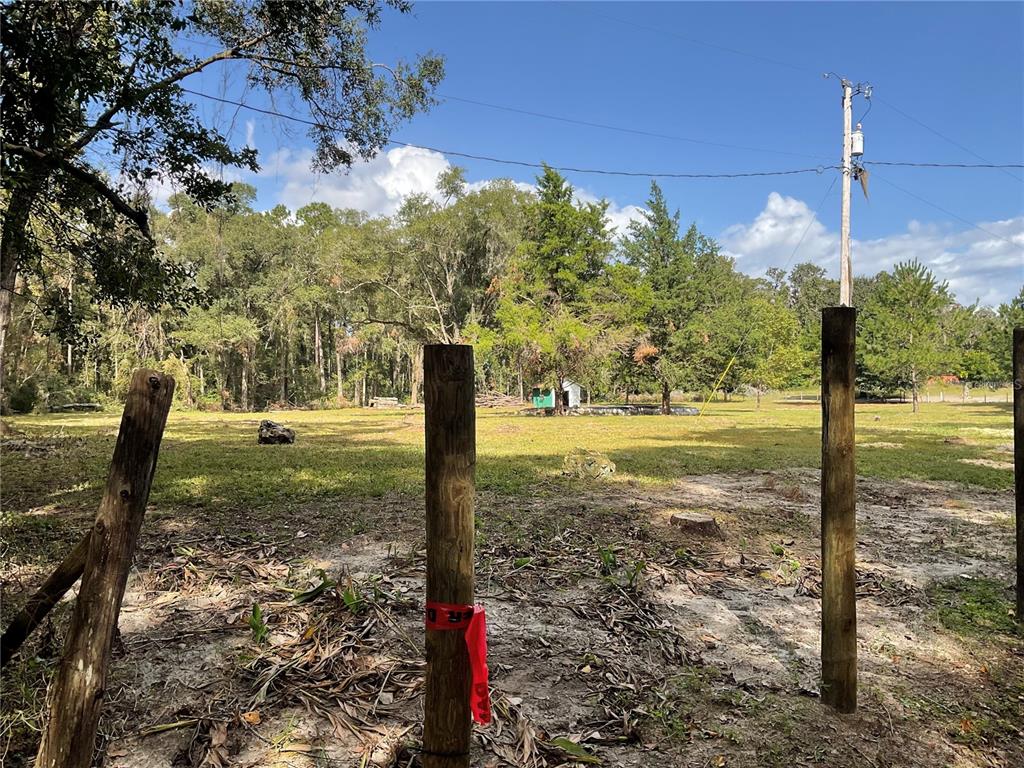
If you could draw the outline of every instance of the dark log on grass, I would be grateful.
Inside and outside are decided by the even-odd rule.
[[[426,498],[426,601],[470,606],[474,599],[475,408],[473,355],[471,345],[429,345],[424,348],[425,464]],[[463,632],[426,630],[426,676],[422,760],[424,768],[464,768],[469,767],[471,674],[466,643]]]
[[[8,625],[0,641],[0,667],[5,666],[18,651],[24,642],[81,576],[84,568],[91,534],[87,534],[78,543]]]
[[[104,493],[89,540],[84,571],[61,662],[49,695],[49,716],[36,759],[36,768],[88,768],[92,761],[96,731],[102,707],[110,649],[155,470],[159,448],[174,389],[174,379],[150,370],[136,371],[130,387]]]
[[[821,652],[822,674],[821,696],[824,703],[843,713],[855,712],[857,704],[857,645],[855,551],[856,547],[854,425],[856,309],[850,307],[833,307],[823,309],[822,340],[822,447],[821,494],[822,599]]]

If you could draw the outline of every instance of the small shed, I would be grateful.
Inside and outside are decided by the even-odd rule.
[[[570,380],[565,380],[562,385],[561,399],[564,408],[578,408],[581,403],[581,388],[579,384]],[[555,392],[553,388],[533,387],[531,395],[532,404],[536,408],[555,408]]]

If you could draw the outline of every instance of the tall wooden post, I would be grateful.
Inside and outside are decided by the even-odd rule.
[[[130,567],[135,551],[157,461],[158,450],[172,399],[175,379],[153,371],[137,370],[130,387],[104,493],[90,537],[81,588],[74,609],[61,663],[50,693],[49,717],[36,760],[36,768],[87,768],[92,764],[95,736],[103,700],[109,654]]]
[[[832,307],[823,309],[822,336],[822,451],[821,492],[822,598],[821,660],[822,664],[822,701],[840,712],[848,713],[857,710],[857,661],[855,548],[856,544],[854,427],[856,310],[851,307]]]
[[[426,494],[426,601],[470,606],[474,599],[475,413],[473,348],[467,345],[429,345],[424,348],[425,464]],[[462,632],[426,630],[426,679],[422,761],[424,768],[468,768],[471,731],[470,693],[471,677],[466,641]]]
[[[1024,625],[1024,328],[1014,328],[1013,333],[1013,413],[1016,535],[1016,620]]]

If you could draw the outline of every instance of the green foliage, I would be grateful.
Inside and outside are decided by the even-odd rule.
[[[1009,589],[1002,583],[987,578],[970,578],[940,583],[932,588],[930,595],[936,607],[938,618],[944,627],[958,634],[985,637],[995,633],[1012,636],[1022,634],[1020,625],[1015,621]]]
[[[314,3],[281,3],[274,0],[220,0],[57,3],[16,0],[2,5],[2,59],[4,132],[2,187],[5,211],[0,252],[0,285],[12,291],[19,275],[45,280],[49,262],[64,266],[70,282],[87,282],[92,298],[125,310],[140,306],[153,313],[168,304],[182,308],[196,301],[194,262],[160,249],[150,219],[148,187],[157,180],[181,190],[195,205],[233,215],[242,201],[209,168],[226,166],[258,171],[257,152],[248,146],[234,146],[228,136],[203,121],[203,111],[181,87],[206,69],[239,67],[248,90],[299,97],[311,105],[319,120],[308,132],[315,147],[313,165],[321,171],[349,165],[357,158],[369,158],[385,146],[395,126],[432,104],[432,93],[444,74],[441,58],[430,55],[380,66],[367,53],[367,30],[379,25],[384,4],[376,0],[324,0]],[[71,300],[38,302],[68,340],[78,320]],[[212,40],[220,52],[195,54],[191,39]],[[5,300],[0,318],[5,346],[12,315]],[[408,12],[412,6],[402,0],[386,4],[400,12]],[[3,383],[4,348],[0,348],[0,387]],[[312,63],[329,62],[329,74]]]
[[[248,623],[252,633],[253,641],[258,644],[262,644],[266,643],[269,637],[269,628],[265,621],[262,609],[258,603],[254,603],[250,614],[248,618]]]
[[[859,322],[860,340],[858,350],[861,360],[860,369],[889,391],[904,388],[912,389],[916,409],[918,392],[928,377],[943,372],[942,311],[951,303],[946,285],[938,283],[933,274],[917,261],[897,264],[892,274],[882,273],[876,291],[864,308]]]

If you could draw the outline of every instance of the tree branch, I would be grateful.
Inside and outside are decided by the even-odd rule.
[[[130,220],[149,241],[153,240],[149,227],[147,212],[133,207],[127,202],[97,174],[72,162],[64,157],[25,146],[4,142],[3,146],[4,150],[37,159],[55,168],[60,168],[79,181],[91,188],[110,203],[114,210]]]
[[[150,95],[204,69],[208,66],[219,61],[247,57],[238,53],[244,48],[256,45],[270,36],[270,31],[235,45],[168,76],[134,93],[127,93],[122,89],[122,95],[101,114],[92,126],[86,129],[68,149],[70,154],[75,154],[87,145],[102,131],[110,127],[112,118],[120,111],[140,101]]]

